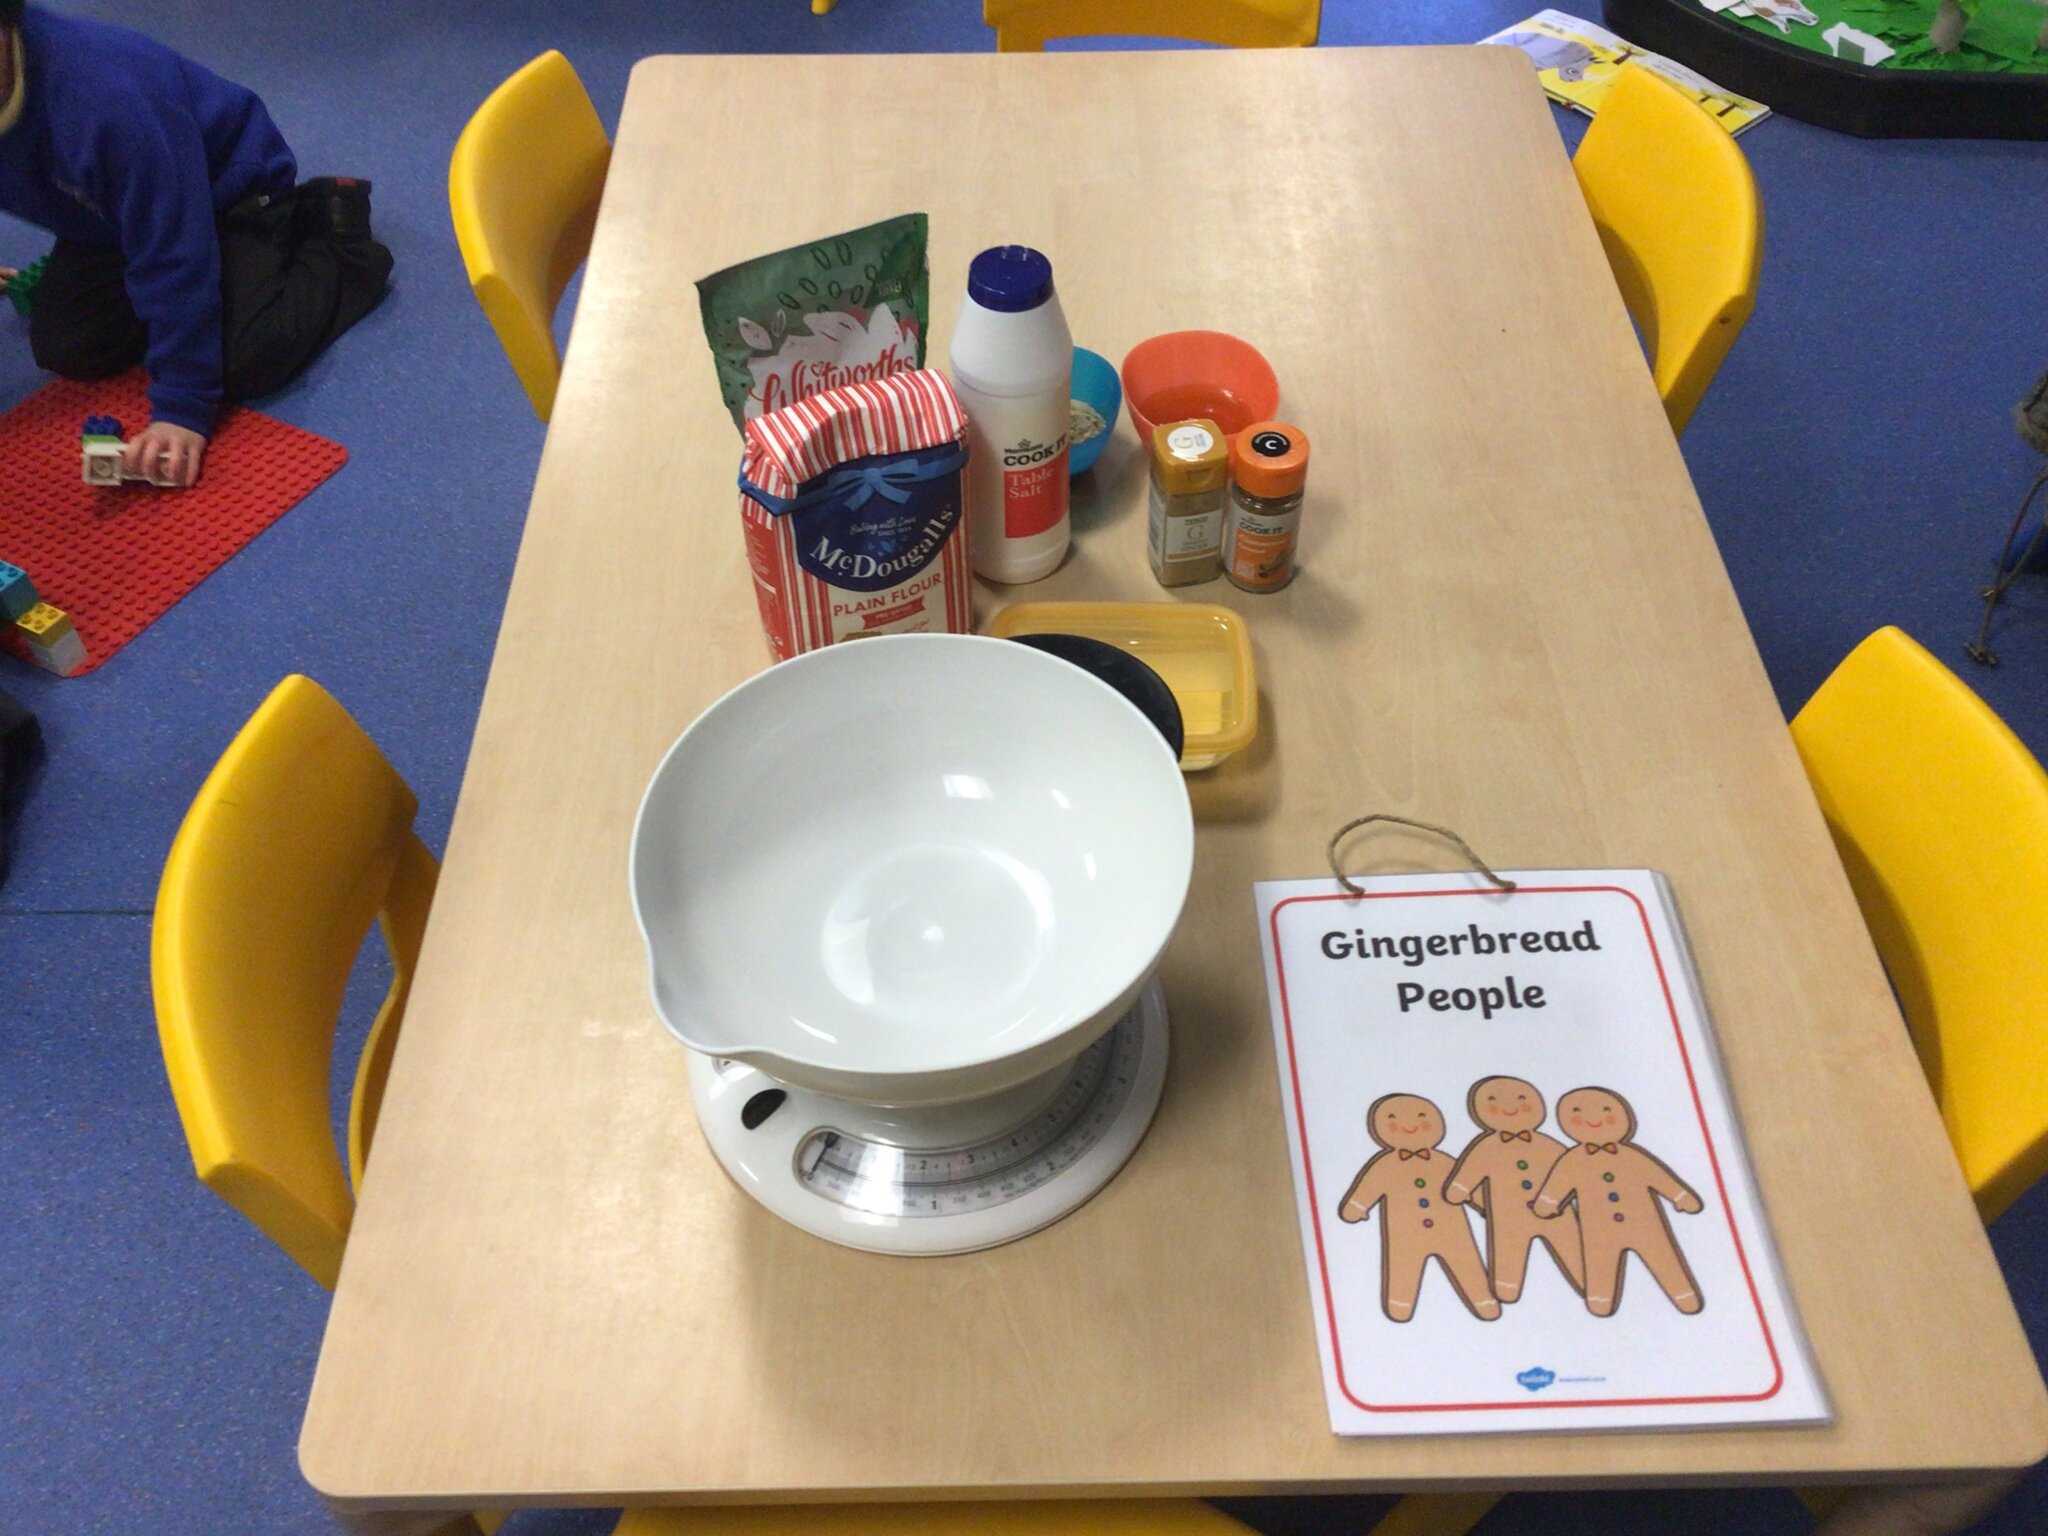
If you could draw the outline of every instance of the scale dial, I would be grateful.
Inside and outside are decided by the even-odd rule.
[[[994,1208],[1045,1187],[1080,1162],[1111,1133],[1137,1085],[1143,1061],[1143,1033],[1128,1017],[1075,1059],[1045,1105],[1025,1121],[989,1139],[939,1149],[899,1145],[828,1126],[813,1130],[798,1146],[793,1168],[798,1182],[813,1193],[859,1211],[912,1218],[945,1217]]]
[[[978,1118],[974,1105],[941,1106],[931,1111],[881,1110],[786,1087],[747,1066],[693,1055],[690,1073],[699,1116],[713,1150],[734,1180],[776,1214],[813,1233],[853,1247],[896,1253],[938,1254],[974,1251],[1022,1237],[1071,1212],[1106,1184],[1130,1156],[1149,1125],[1162,1091],[1167,1055],[1167,1028],[1163,997],[1155,981],[1119,1023],[1067,1065],[1037,1083],[987,1102],[979,1117],[992,1122],[963,1135],[963,1124]]]

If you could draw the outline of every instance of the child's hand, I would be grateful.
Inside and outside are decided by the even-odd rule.
[[[129,473],[147,476],[155,483],[178,487],[190,487],[198,481],[207,444],[205,437],[188,429],[159,421],[150,425],[125,444],[122,453],[123,468]]]

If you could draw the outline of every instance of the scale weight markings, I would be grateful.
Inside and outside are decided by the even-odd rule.
[[[745,1063],[691,1053],[690,1084],[697,1118],[719,1163],[739,1188],[784,1221],[832,1242],[877,1253],[932,1256],[980,1251],[1026,1236],[1075,1210],[1109,1182],[1140,1143],[1160,1100],[1170,1051],[1164,995],[1155,979],[1114,1028],[1041,1081],[1042,1099],[1014,1089],[988,1100],[904,1110],[861,1105],[778,1082]]]
[[[1044,1188],[1105,1139],[1131,1097],[1144,1044],[1142,1024],[1129,1016],[1077,1058],[1049,1103],[1018,1128],[980,1142],[953,1148],[908,1149],[827,1126],[812,1131],[799,1146],[795,1162],[796,1179],[811,1193],[858,1210],[914,1217],[944,1216],[994,1207]]]

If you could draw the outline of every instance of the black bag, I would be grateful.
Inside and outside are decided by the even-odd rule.
[[[0,882],[4,882],[14,819],[24,798],[31,769],[40,755],[41,735],[37,720],[33,713],[4,691],[0,691]]]

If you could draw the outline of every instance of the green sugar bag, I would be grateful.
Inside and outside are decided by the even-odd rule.
[[[736,426],[825,390],[923,366],[928,319],[927,215],[913,213],[739,263],[697,282],[704,330],[715,359],[720,391]]]

